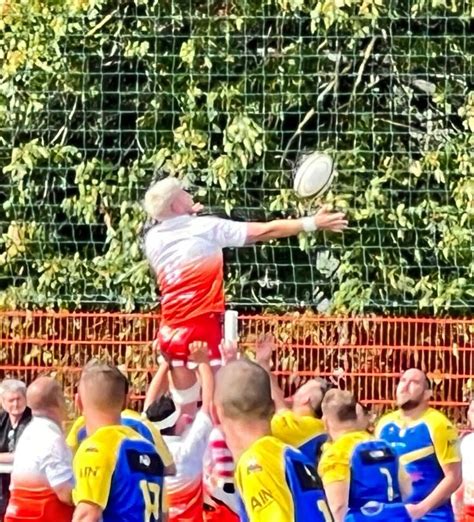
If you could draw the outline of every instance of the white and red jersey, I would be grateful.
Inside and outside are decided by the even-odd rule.
[[[185,216],[168,219],[150,229],[145,237],[145,253],[156,275],[161,293],[161,309],[162,325],[175,326],[192,318],[211,313],[224,313],[223,272],[223,258],[222,249],[228,247],[240,247],[244,245],[247,237],[247,224],[210,216]]]
[[[65,437],[60,427],[54,422],[48,418],[35,416],[25,429],[17,444],[15,454],[10,486],[11,494],[6,514],[5,521],[17,521],[26,520],[47,522],[53,520],[57,522],[68,522],[72,519],[73,507],[62,503],[55,493],[54,488],[67,483],[73,484],[72,455],[66,444]]]
[[[238,496],[235,492],[234,482],[235,464],[231,452],[226,443],[224,434],[219,426],[215,426],[212,431],[209,438],[209,443],[204,460],[204,485],[206,502],[210,502],[211,506],[215,506],[216,501],[222,503],[236,513],[238,512],[239,506]]]
[[[212,428],[212,422],[208,414],[199,411],[188,431],[182,436],[162,436],[173,458],[176,468],[176,474],[165,478],[165,485],[170,522],[202,522],[203,514],[203,460]]]

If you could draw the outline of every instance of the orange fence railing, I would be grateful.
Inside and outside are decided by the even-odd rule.
[[[266,315],[258,316],[243,315],[239,318],[242,348],[252,351],[257,337],[264,332],[272,332],[276,340],[274,370],[280,377],[285,390],[290,393],[309,376],[317,374],[354,391],[361,401],[373,405],[377,410],[391,405],[400,371],[415,366],[427,371],[433,386],[434,404],[447,410],[455,422],[464,423],[464,407],[474,388],[472,378],[474,371],[474,319],[420,319],[372,317],[366,318],[342,318],[295,314],[283,316]],[[127,368],[137,402],[142,399],[156,363],[151,344],[160,318],[155,314],[24,312],[0,312],[0,378],[15,376],[29,382],[37,375],[46,371],[56,374],[62,381],[69,397],[73,396],[81,368],[91,356],[106,359]]]

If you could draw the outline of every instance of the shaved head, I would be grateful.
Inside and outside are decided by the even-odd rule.
[[[127,392],[127,380],[119,369],[110,365],[101,363],[94,363],[86,366],[82,372],[79,387],[79,395],[83,406],[88,408],[107,413],[115,411],[121,411],[125,403]]]
[[[308,408],[316,417],[321,418],[322,414],[321,405],[323,398],[328,389],[328,383],[322,379],[312,379],[308,381],[297,390],[293,398],[293,409],[295,413],[300,412],[303,408]]]
[[[326,394],[322,403],[322,408],[324,417],[334,418],[338,423],[355,422],[358,420],[357,413],[357,403],[353,394],[349,391],[337,389],[331,389]]]
[[[40,377],[31,383],[27,390],[27,403],[33,413],[52,409],[61,408],[64,406],[64,395],[60,384],[54,379],[50,377]]]
[[[221,368],[217,374],[214,398],[220,417],[235,420],[270,420],[274,412],[274,405],[271,393],[271,382],[268,373],[259,365],[246,359],[234,361]]]
[[[430,385],[426,374],[422,371],[416,368],[412,368],[405,371],[402,375],[398,385],[396,393],[397,397],[397,404],[402,410],[409,411],[416,408],[425,402],[427,404],[431,396]]]

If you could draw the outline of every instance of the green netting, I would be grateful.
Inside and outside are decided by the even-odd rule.
[[[229,301],[248,307],[279,305],[312,306],[339,312],[372,311],[464,314],[474,305],[472,242],[474,151],[473,0],[252,0],[217,1],[145,0],[0,0],[0,236],[0,307],[64,306],[73,307],[148,308],[156,299],[152,277],[141,252],[139,239],[144,217],[138,202],[157,171],[186,177],[210,211],[242,219],[265,219],[308,212],[318,203],[298,201],[291,190],[291,165],[303,151],[324,150],[336,154],[339,176],[324,200],[348,211],[352,228],[343,236],[321,235],[226,252]]]

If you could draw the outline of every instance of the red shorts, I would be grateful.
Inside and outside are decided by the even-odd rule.
[[[199,341],[208,343],[209,357],[211,361],[220,361],[221,357],[219,347],[221,343],[223,335],[222,314],[218,313],[211,313],[193,318],[176,326],[161,325],[158,332],[156,341],[162,354],[172,361],[181,361],[185,363],[188,361],[189,351],[189,346],[192,342]]]
[[[216,502],[216,505],[212,507],[208,506],[204,513],[204,522],[240,522],[240,517],[236,514],[229,508],[225,505],[220,503],[218,505]]]
[[[71,522],[73,516],[74,508],[61,502],[57,497],[55,493],[46,493],[42,490],[37,492],[31,491],[25,491],[13,489],[5,517],[5,522],[25,522],[26,520],[40,522]]]

